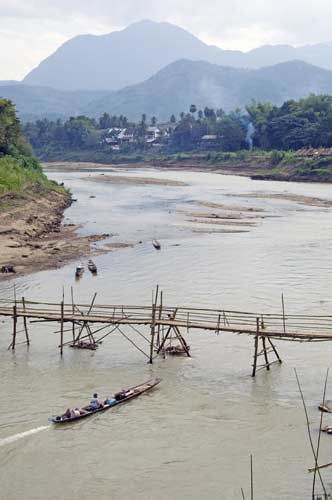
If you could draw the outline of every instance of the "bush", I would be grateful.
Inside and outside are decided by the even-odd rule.
[[[285,157],[285,153],[284,151],[274,150],[271,153],[271,161],[273,166],[275,166],[279,164],[284,158]]]

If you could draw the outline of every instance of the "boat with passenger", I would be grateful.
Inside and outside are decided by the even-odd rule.
[[[107,398],[102,402],[98,402],[98,404],[95,408],[91,404],[81,408],[76,408],[72,410],[68,409],[63,415],[53,416],[48,419],[51,422],[58,424],[62,424],[72,422],[104,411],[135,398],[152,389],[161,382],[161,378],[154,378],[136,386],[126,389],[124,389]]]

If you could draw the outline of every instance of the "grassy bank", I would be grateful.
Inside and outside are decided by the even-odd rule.
[[[54,182],[49,180],[43,172],[37,160],[33,157],[20,155],[19,157],[7,156],[0,157],[0,205],[3,209],[6,206],[24,202],[24,200],[43,196],[47,196],[51,192],[56,192],[65,196],[69,196],[65,189]]]

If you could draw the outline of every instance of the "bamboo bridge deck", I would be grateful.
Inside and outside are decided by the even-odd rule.
[[[79,347],[97,347],[105,337],[117,330],[152,362],[155,357],[165,353],[166,344],[173,338],[178,342],[183,354],[190,356],[189,347],[181,331],[202,330],[225,334],[230,333],[249,335],[255,339],[253,370],[252,374],[263,368],[269,369],[272,363],[268,359],[268,353],[272,353],[276,358],[275,362],[282,363],[272,340],[307,342],[332,341],[332,316],[324,315],[293,315],[285,313],[284,306],[281,314],[245,312],[210,308],[178,307],[169,307],[164,305],[162,295],[157,288],[152,304],[148,306],[120,305],[99,305],[95,303],[96,293],[90,304],[74,304],[73,295],[71,303],[53,303],[24,300],[0,300],[0,317],[9,317],[13,319],[13,333],[10,348],[15,350],[18,320],[22,318],[27,345],[30,344],[27,322],[48,322],[60,324],[60,352],[62,356],[64,346]],[[147,350],[142,349],[134,341],[134,334],[139,335],[147,344]],[[259,356],[264,356],[263,366],[257,364]],[[148,334],[140,332],[140,327],[148,327]],[[129,328],[129,332],[125,333],[121,330],[125,326]],[[64,338],[70,331],[70,341]],[[261,341],[262,350],[258,353],[258,346]],[[64,327],[68,324],[72,325],[68,330]]]

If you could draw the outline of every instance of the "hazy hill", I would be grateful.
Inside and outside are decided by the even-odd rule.
[[[188,111],[190,104],[194,103],[202,109],[206,106],[228,110],[243,107],[253,99],[258,101],[267,100],[277,104],[291,98],[296,99],[307,96],[311,93],[321,94],[332,93],[332,72],[298,61],[294,61],[258,69],[243,69],[220,66],[200,61],[181,60],[169,65],[144,82],[114,92],[100,91],[60,91],[45,87],[29,86],[24,84],[4,86],[0,86],[0,96],[9,98],[13,100],[21,118],[25,121],[45,117],[52,119],[59,118],[66,118],[72,115],[84,114],[97,117],[106,111],[111,114],[124,114],[133,119],[139,119],[144,112],[149,116],[155,115],[161,120],[167,120],[172,113],[178,114],[182,111]]]
[[[92,102],[84,109],[85,113],[94,116],[98,116],[104,111],[114,114],[124,114],[133,119],[138,119],[143,112],[150,116],[154,115],[163,120],[168,118],[172,113],[177,114],[183,111],[188,111],[190,104],[195,103],[200,109],[206,106],[228,110],[244,106],[253,99],[258,101],[267,100],[277,104],[291,98],[296,99],[307,96],[311,93],[321,94],[326,93],[332,93],[332,72],[315,67],[299,61],[288,62],[273,66],[254,70],[239,69],[214,65],[204,62],[196,62],[183,60],[171,64],[143,83],[109,94],[98,100]]]
[[[118,89],[144,81],[164,67],[175,61],[182,59],[197,61],[201,60],[224,66],[256,68],[292,60],[300,60],[332,70],[332,44],[319,44],[295,48],[287,45],[265,46],[246,52],[223,50],[214,46],[209,46],[185,30],[169,23],[158,23],[150,21],[142,21],[131,25],[124,30],[101,36],[85,35],[78,36],[68,41],[28,74],[24,80],[25,84],[51,87],[63,90],[111,90]]]
[[[88,103],[105,95],[103,92],[91,92],[85,91],[67,92],[56,90],[46,87],[29,86],[24,84],[0,85],[0,97],[11,99],[15,104],[19,117],[24,121],[33,121],[37,119],[46,117],[50,119],[65,118],[79,114]]]

